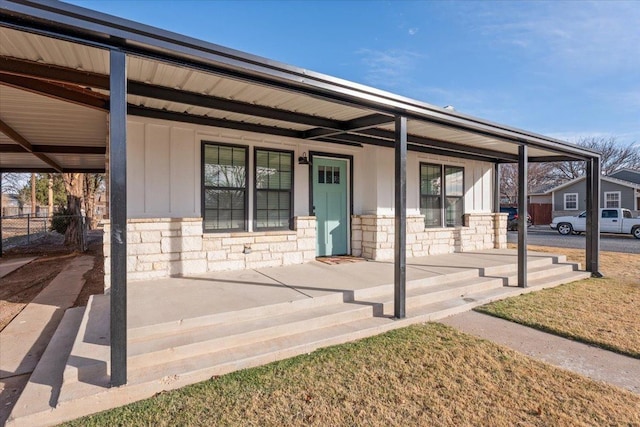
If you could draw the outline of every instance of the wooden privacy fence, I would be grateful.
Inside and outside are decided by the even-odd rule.
[[[528,206],[528,211],[531,216],[534,225],[547,225],[551,223],[552,219],[552,205],[549,203],[530,203]]]

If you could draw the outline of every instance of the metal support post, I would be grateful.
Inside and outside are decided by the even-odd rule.
[[[528,216],[527,201],[528,167],[528,147],[525,145],[519,145],[518,172],[518,260],[518,286],[523,287],[527,287],[527,220]]]
[[[499,170],[500,164],[495,162],[494,166],[493,177],[493,190],[494,194],[493,205],[493,213],[500,213],[500,179]]]
[[[2,180],[3,176],[1,171],[0,173],[0,257],[4,256],[3,255],[2,233],[3,214],[2,199]]]
[[[394,262],[394,316],[398,319],[406,318],[406,173],[407,151],[407,117],[396,117],[395,122],[395,239]]]
[[[593,277],[603,277],[599,270],[599,259],[600,237],[599,230],[600,208],[600,158],[595,158],[590,160],[586,161],[586,192],[587,196],[586,211],[586,245],[585,249],[586,255],[586,270],[590,272]]]
[[[110,308],[111,354],[111,386],[120,386],[126,384],[127,380],[127,239],[126,231],[127,223],[126,153],[126,123],[127,111],[126,88],[127,79],[126,74],[126,56],[122,51],[110,50],[110,100],[109,133],[110,137],[109,152],[110,202],[111,280]]]

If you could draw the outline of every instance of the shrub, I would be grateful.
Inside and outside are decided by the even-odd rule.
[[[55,231],[59,233],[64,235],[69,225],[71,218],[71,214],[69,210],[65,207],[59,209],[53,214],[51,222],[50,230]]]

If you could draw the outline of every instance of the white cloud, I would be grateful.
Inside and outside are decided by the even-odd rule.
[[[417,62],[423,55],[407,50],[387,50],[383,51],[367,49],[362,49],[356,52],[361,58],[367,69],[364,77],[366,82],[374,86],[384,87],[388,88],[395,87],[401,84],[405,84],[410,80],[408,76],[415,67]]]
[[[412,36],[418,33],[419,29],[420,28],[409,28],[408,33],[408,34]]]
[[[479,7],[487,12],[476,16],[482,17],[477,31],[488,37],[497,45],[509,49],[518,49],[519,53],[532,56],[545,67],[550,66],[568,68],[577,72],[591,71],[596,72],[618,72],[622,70],[637,70],[640,66],[640,5],[635,1],[589,2],[585,1],[567,2],[556,1],[552,2],[526,2],[502,3],[498,6],[494,3],[472,4],[472,7]]]

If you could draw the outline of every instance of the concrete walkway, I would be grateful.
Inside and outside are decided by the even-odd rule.
[[[21,267],[29,263],[35,259],[35,257],[24,257],[22,258],[4,259],[0,259],[0,278],[2,278]]]
[[[94,260],[93,256],[80,256],[71,261],[0,333],[0,426],[3,424],[20,393],[40,359],[51,338],[56,330],[66,310],[74,304],[85,282],[83,275],[93,267]]]
[[[465,332],[511,348],[526,355],[550,364],[588,377],[595,380],[605,382],[631,391],[640,394],[640,360],[560,337],[502,319],[472,311],[448,317],[440,322]]]

